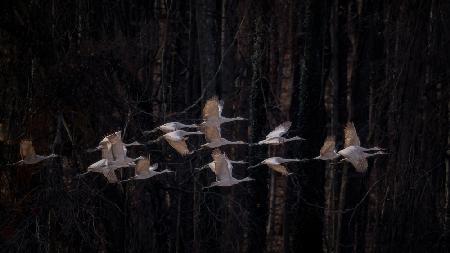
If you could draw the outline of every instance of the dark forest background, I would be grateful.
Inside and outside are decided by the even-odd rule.
[[[219,1],[121,0],[87,0],[69,1],[3,0],[0,9],[0,252],[375,252],[449,252],[450,231],[449,104],[449,77],[450,2],[445,0],[300,0],[223,0]],[[108,183],[99,173],[77,178],[89,164],[99,159],[99,153],[87,153],[86,149],[95,147],[104,135],[122,129],[126,141],[143,140],[142,132],[167,121],[200,122],[202,104],[214,94],[225,100],[224,115],[247,117],[247,121],[222,126],[224,137],[254,142],[263,138],[273,127],[286,120],[293,121],[291,133],[307,138],[306,142],[292,143],[280,148],[236,146],[225,149],[233,160],[244,159],[254,164],[271,155],[302,158],[316,157],[327,134],[336,136],[339,149],[343,144],[343,127],[347,121],[353,121],[364,146],[377,145],[388,149],[389,155],[370,160],[368,173],[356,173],[351,166],[317,161],[289,165],[293,176],[283,177],[264,168],[248,172],[244,166],[235,166],[235,175],[239,178],[249,175],[257,180],[228,188],[201,190],[215,178],[209,171],[193,171],[211,160],[209,152],[198,152],[183,159],[164,143],[128,149],[131,157],[151,153],[152,161],[176,171],[175,176],[165,175],[145,181],[118,185]],[[22,138],[32,138],[38,154],[58,153],[60,157],[30,166],[6,166],[20,159],[19,144]],[[134,172],[132,168],[122,170],[118,175],[124,180]],[[204,140],[193,136],[190,141],[191,148],[199,146]]]

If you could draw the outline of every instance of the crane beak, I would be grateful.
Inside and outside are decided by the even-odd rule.
[[[255,168],[260,166],[262,164],[258,164],[251,166],[247,167],[247,170]]]
[[[95,152],[101,150],[101,146],[98,146],[94,148],[87,149],[86,152],[90,153]]]

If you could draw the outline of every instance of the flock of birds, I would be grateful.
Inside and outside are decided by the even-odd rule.
[[[231,141],[221,137],[221,125],[228,122],[246,120],[240,117],[230,118],[222,116],[223,104],[216,96],[207,101],[202,111],[203,121],[199,124],[185,124],[177,122],[166,123],[150,131],[144,131],[145,135],[161,131],[165,133],[158,138],[146,143],[153,143],[164,140],[182,156],[186,156],[199,150],[212,149],[211,155],[213,160],[197,170],[208,168],[216,175],[216,181],[207,187],[224,186],[230,186],[253,179],[249,177],[238,179],[233,176],[233,164],[243,164],[247,162],[230,160],[226,154],[219,149],[223,146],[228,145],[282,145],[288,142],[306,140],[298,136],[288,138],[284,137],[291,127],[291,122],[287,121],[281,124],[268,134],[265,139],[255,143],[247,143],[243,141]],[[109,183],[115,183],[136,180],[147,179],[163,173],[174,173],[170,170],[158,171],[158,164],[151,164],[150,159],[142,156],[134,159],[127,156],[127,147],[144,145],[138,142],[127,144],[123,142],[121,132],[118,131],[103,138],[97,147],[90,151],[101,151],[101,159],[88,167],[87,171],[79,176],[93,172],[103,174]],[[344,129],[345,140],[343,149],[336,152],[336,146],[334,137],[330,136],[326,138],[318,156],[312,159],[331,160],[342,158],[339,162],[348,162],[353,165],[356,171],[362,173],[366,171],[368,167],[367,157],[386,154],[383,149],[378,147],[366,148],[362,147],[353,123],[349,121]],[[253,166],[249,166],[248,169],[264,165],[284,176],[291,175],[285,165],[286,163],[307,161],[311,159],[291,159],[279,157],[270,157]],[[30,140],[23,140],[20,144],[20,152],[22,160],[15,164],[33,164],[57,156],[53,154],[47,156],[37,155]],[[189,135],[204,135],[206,142],[197,150],[190,151],[186,143]],[[115,173],[118,168],[135,167],[135,175],[128,179],[119,181]],[[185,131],[188,129],[196,129],[196,131]]]

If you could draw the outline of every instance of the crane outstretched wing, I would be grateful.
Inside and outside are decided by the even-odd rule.
[[[368,167],[368,162],[366,158],[362,158],[362,157],[358,159],[347,159],[353,166],[357,172],[362,173],[366,172]]]
[[[216,118],[218,119],[220,115],[220,109],[219,107],[220,103],[217,96],[213,96],[215,97],[210,98],[205,104],[203,108],[202,115],[204,120],[207,120],[212,118]]]
[[[187,138],[184,138],[184,139],[176,141],[170,139],[166,139],[166,140],[170,146],[172,146],[177,152],[183,156],[190,154],[190,152],[187,146],[186,142]]]
[[[323,145],[320,150],[320,155],[323,156],[326,154],[327,154],[334,151],[335,147],[335,140],[334,136],[328,136],[325,140]]]
[[[345,138],[344,147],[355,146],[360,146],[360,140],[358,136],[354,125],[353,122],[348,122],[346,125],[345,129],[344,127],[344,132]]]
[[[103,173],[103,174],[107,180],[109,184],[110,183],[117,183],[118,181],[118,179],[114,171],[115,170],[106,169]]]
[[[224,180],[230,180],[232,176],[232,173],[227,162],[226,158],[222,152],[218,149],[214,149],[212,152],[212,157],[214,161],[215,165],[215,171],[214,171],[219,181]]]
[[[271,165],[268,165],[270,168],[277,172],[278,172],[284,176],[286,176],[290,173],[286,170],[288,169],[284,166],[282,165],[269,164]]]
[[[135,174],[138,175],[148,174],[149,173],[150,161],[149,159],[143,159],[138,161],[135,167]]]
[[[22,159],[24,159],[28,157],[32,157],[36,155],[33,145],[31,140],[22,140],[20,144],[20,154]]]
[[[204,134],[206,140],[210,143],[221,139],[220,127],[216,126],[203,125],[201,129]]]
[[[272,131],[266,136],[266,139],[272,139],[270,138],[280,137],[286,133],[288,131],[292,124],[290,121],[286,121],[279,125]]]

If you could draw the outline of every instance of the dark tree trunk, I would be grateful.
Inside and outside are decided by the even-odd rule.
[[[322,32],[325,11],[323,8],[325,1],[305,1],[304,6],[304,14],[299,21],[300,21],[304,37],[303,36],[304,45],[303,52],[300,57],[300,79],[296,86],[298,94],[297,107],[297,111],[293,120],[296,132],[301,136],[308,136],[308,142],[302,143],[297,146],[297,151],[293,155],[299,158],[312,157],[318,154],[313,150],[319,150],[323,140],[325,125],[325,121],[324,112],[323,94],[324,90],[323,65],[323,51],[324,35]],[[298,168],[299,178],[301,186],[300,190],[302,191],[299,210],[295,224],[298,228],[296,234],[297,239],[292,247],[297,251],[320,251],[322,248],[323,211],[312,206],[317,205],[323,206],[323,198],[324,170],[322,164],[315,162],[309,163],[301,163]]]
[[[212,96],[217,94],[218,84],[217,76],[218,72],[219,53],[220,37],[218,31],[217,15],[220,5],[218,7],[216,1],[197,1],[196,4],[197,31],[198,41],[199,57],[201,76],[202,89],[206,92],[206,98],[212,97]]]
[[[18,0],[0,2],[0,243],[2,252],[320,252],[448,252],[450,243],[449,87],[448,25],[450,21],[450,2],[442,0],[419,1],[415,0],[385,1],[370,0],[182,1],[155,0],[151,1],[46,1]],[[223,115],[229,117],[242,116],[249,120],[223,124],[222,135],[228,139],[257,143],[275,126],[286,120],[294,122],[286,137],[298,135],[308,140],[301,142],[290,142],[278,147],[231,145],[222,148],[231,159],[257,164],[269,156],[316,158],[326,135],[335,136],[337,151],[343,147],[343,127],[348,120],[354,122],[363,147],[383,146],[389,155],[370,157],[367,173],[357,173],[351,164],[313,160],[288,165],[291,176],[283,177],[263,166],[247,170],[245,165],[234,165],[233,176],[239,179],[249,176],[255,179],[229,188],[202,189],[215,179],[211,170],[194,170],[212,160],[210,150],[202,150],[188,156],[181,156],[165,142],[148,144],[164,133],[158,131],[146,136],[141,133],[167,122],[200,123],[202,104],[215,94],[225,101]],[[100,173],[80,174],[101,157],[98,152],[88,153],[104,136],[121,129],[126,142],[139,141],[147,144],[128,148],[128,157],[148,156],[163,169],[172,169],[175,173],[156,176],[147,180],[109,184]],[[20,140],[32,138],[37,155],[57,153],[59,157],[37,164],[13,164],[21,159],[19,150]],[[189,150],[197,150],[205,139],[192,135],[187,142]],[[130,167],[115,170],[120,179],[128,179],[135,171]]]
[[[266,120],[264,112],[266,109],[264,94],[268,91],[264,88],[267,86],[265,72],[267,66],[265,54],[265,50],[267,46],[266,33],[266,23],[265,16],[267,3],[265,1],[257,6],[251,17],[254,22],[254,27],[252,37],[251,74],[252,72],[251,82],[249,108],[249,141],[253,143],[257,142],[263,135],[263,126]],[[258,170],[251,174],[255,181],[250,191],[250,196],[254,196],[249,207],[250,216],[252,220],[249,225],[249,239],[248,252],[263,252],[265,248],[265,233],[267,218],[267,198],[268,194],[267,187],[267,170]],[[266,153],[263,147],[259,146],[253,146],[249,148],[249,162],[255,165],[258,161],[257,157],[259,157]]]

